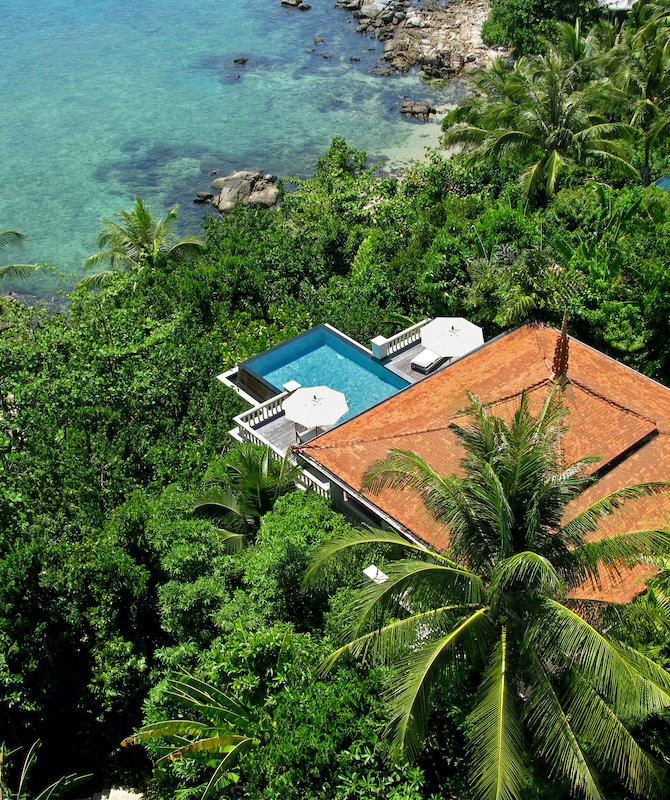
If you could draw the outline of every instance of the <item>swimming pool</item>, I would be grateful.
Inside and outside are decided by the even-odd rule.
[[[350,410],[339,420],[342,422],[386,399],[410,383],[389,370],[373,359],[366,349],[350,340],[330,326],[320,325],[240,364],[239,371],[239,381],[265,400],[282,391],[282,386],[293,379],[305,387],[323,385],[344,393]]]

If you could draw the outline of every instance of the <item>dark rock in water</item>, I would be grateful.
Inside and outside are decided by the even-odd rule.
[[[404,100],[401,112],[402,114],[421,121],[427,121],[430,115],[436,113],[436,108],[433,107],[426,103],[408,100]]]
[[[243,65],[247,63],[248,59],[244,57],[239,57],[241,58],[234,59],[233,63],[237,65]]]
[[[361,58],[359,57],[350,57],[349,61],[350,60],[352,62],[360,62],[361,60]]]
[[[317,45],[321,44],[323,43],[323,39],[321,37],[317,36],[315,36],[314,39],[314,44]]]
[[[304,49],[306,50],[304,51],[309,52],[314,52],[314,48],[308,47]]]
[[[382,76],[391,76],[395,74],[395,70],[393,68],[389,67],[378,66],[371,69],[369,73]]]
[[[202,191],[198,191],[196,197],[193,202],[197,204],[204,204],[212,200],[214,196],[211,192]]]
[[[296,7],[300,4],[301,0],[281,0],[281,5],[289,7]]]
[[[25,308],[30,308],[42,304],[49,315],[64,313],[69,305],[69,298],[65,295],[56,295],[43,298],[40,298],[32,294],[23,294],[16,292],[10,292],[6,298],[17,303]]]
[[[311,5],[307,4],[307,3],[302,2],[298,5],[298,9],[302,11],[306,11],[311,9]]]
[[[28,294],[22,294],[15,292],[11,292],[7,297],[11,300],[16,302],[21,305],[27,308],[35,305],[40,301],[36,295]]]

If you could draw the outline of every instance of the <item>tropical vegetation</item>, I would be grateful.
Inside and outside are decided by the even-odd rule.
[[[161,755],[157,763],[157,769],[163,760],[173,761],[190,758],[214,769],[202,793],[202,800],[207,799],[237,780],[237,775],[232,771],[240,757],[248,750],[258,745],[259,741],[250,735],[254,726],[253,711],[221,692],[216,688],[186,673],[168,678],[166,696],[191,709],[195,716],[205,718],[192,720],[182,719],[165,720],[142,726],[139,732],[123,740],[120,746],[126,746],[159,740],[170,744],[161,744],[156,750]]]
[[[115,270],[135,271],[145,267],[154,268],[159,258],[179,260],[197,255],[204,247],[203,237],[193,236],[185,237],[175,242],[172,232],[178,213],[178,205],[174,205],[163,218],[157,219],[142,199],[136,196],[134,206],[131,211],[119,211],[114,215],[120,221],[101,219],[105,224],[98,238],[98,246],[102,249],[88,257],[84,263],[84,271],[89,270],[105,263],[109,263],[109,269],[97,272],[82,279],[81,283],[84,287],[91,288],[99,287],[109,280]]]
[[[8,230],[0,230],[0,253],[11,248],[21,248],[25,240],[24,236],[16,231]],[[24,277],[31,271],[35,269],[36,265],[14,264],[10,265],[0,265],[0,288],[5,277],[13,277],[17,278]],[[0,315],[5,315],[11,312],[12,308],[12,304],[0,295]]]
[[[43,740],[39,769],[23,785],[35,794],[65,773],[94,772],[90,793],[113,783],[150,787],[157,798],[201,796],[215,768],[190,757],[159,761],[171,741],[119,749],[118,743],[143,727],[172,720],[209,721],[170,692],[170,676],[189,675],[251,710],[258,746],[249,749],[230,772],[238,778],[219,794],[274,800],[379,798],[397,800],[471,796],[468,748],[487,656],[502,652],[502,621],[494,618],[479,667],[469,663],[461,682],[438,681],[433,687],[420,750],[411,764],[382,734],[389,720],[384,689],[396,667],[382,659],[338,659],[327,676],[316,673],[320,664],[340,646],[341,612],[359,599],[360,572],[372,562],[393,576],[394,544],[374,542],[330,563],[327,585],[303,587],[304,572],[325,540],[353,537],[349,524],[322,498],[294,489],[291,471],[252,447],[246,456],[227,434],[245,404],[214,377],[234,364],[324,321],[363,343],[430,315],[462,315],[483,326],[487,340],[528,316],[558,326],[567,307],[571,334],[666,385],[670,384],[670,270],[670,198],[652,183],[668,172],[670,151],[661,127],[666,101],[655,89],[655,111],[646,136],[635,87],[616,76],[606,55],[615,47],[637,48],[653,19],[657,41],[668,35],[666,6],[641,4],[622,28],[591,22],[584,3],[570,11],[563,27],[549,3],[503,0],[528,32],[524,77],[501,65],[495,77],[522,132],[516,98],[552,75],[570,77],[556,107],[607,117],[602,142],[616,147],[615,129],[627,132],[626,159],[640,177],[610,158],[592,159],[582,145],[565,151],[551,192],[544,176],[530,200],[519,178],[547,155],[540,149],[501,147],[497,162],[436,150],[398,179],[377,176],[363,154],[336,137],[308,180],[298,181],[274,211],[244,208],[204,221],[203,244],[179,250],[173,215],[166,227],[142,203],[110,219],[109,238],[100,245],[106,278],[73,287],[61,309],[15,307],[0,328],[0,736],[10,750]],[[670,668],[667,616],[668,572],[662,569],[647,597],[591,621],[612,658],[635,646],[635,669]],[[642,788],[651,777],[646,754],[667,769],[670,729],[663,715],[624,717],[630,752],[641,753],[633,777],[579,741],[607,800],[630,798],[618,772]],[[620,695],[578,693],[579,675],[592,687],[596,678],[569,648],[551,665],[538,656],[552,686],[576,689],[558,700],[563,709],[585,697],[618,711],[628,694],[624,680]],[[561,620],[578,548],[571,561],[539,565],[531,579],[527,598],[535,621],[546,606]],[[521,764],[527,797],[567,798],[570,784],[547,776],[547,762],[559,773],[569,761],[551,758],[540,738]],[[482,609],[500,603],[492,571],[459,563],[466,585],[480,586]],[[225,493],[227,521],[212,524],[201,502],[211,492]],[[513,693],[524,731],[537,729],[526,700]],[[506,621],[505,649],[517,647],[515,620]],[[465,108],[483,116],[486,98],[468,100]],[[549,40],[540,39],[534,19],[541,10]],[[607,90],[608,108],[589,108],[600,92]],[[528,652],[541,650],[528,620]],[[571,716],[570,728],[585,731],[583,718]],[[581,139],[585,128],[560,127]],[[20,775],[8,772],[7,785],[16,786]],[[153,236],[167,227],[174,238]]]
[[[199,496],[194,506],[194,510],[198,516],[208,519],[214,524],[231,552],[246,547],[249,541],[258,531],[262,517],[270,511],[280,496],[295,489],[300,470],[289,458],[289,453],[280,460],[269,446],[261,446],[246,441],[230,450],[223,458],[211,465],[204,479],[212,484],[207,492]]]
[[[577,168],[588,168],[592,174],[608,174],[616,180],[640,178],[644,186],[649,186],[651,149],[658,146],[669,130],[670,96],[669,48],[664,13],[643,8],[638,12],[644,23],[622,29],[602,20],[586,34],[580,19],[556,24],[554,40],[545,42],[545,52],[521,57],[511,69],[501,57],[474,80],[475,94],[446,117],[445,145],[466,145],[470,150],[470,164],[482,159],[494,162],[504,152],[517,152],[528,159],[520,178],[526,197],[546,201],[556,190],[562,178]],[[630,145],[636,133],[642,144],[642,165],[639,173],[630,159]]]

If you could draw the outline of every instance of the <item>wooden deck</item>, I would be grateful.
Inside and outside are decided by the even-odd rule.
[[[291,445],[297,444],[295,423],[287,419],[283,413],[282,414],[272,418],[253,428],[256,434],[264,439],[280,450],[285,453],[289,449]]]
[[[381,363],[387,367],[392,367],[404,377],[413,383],[418,382],[429,376],[411,369],[411,361],[425,348],[421,343],[417,343],[385,359]],[[429,374],[434,374],[448,365],[446,363]]]

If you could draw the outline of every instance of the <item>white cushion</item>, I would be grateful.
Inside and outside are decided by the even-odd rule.
[[[424,349],[422,352],[412,359],[412,366],[416,365],[419,367],[427,368],[442,357],[428,349]]]

